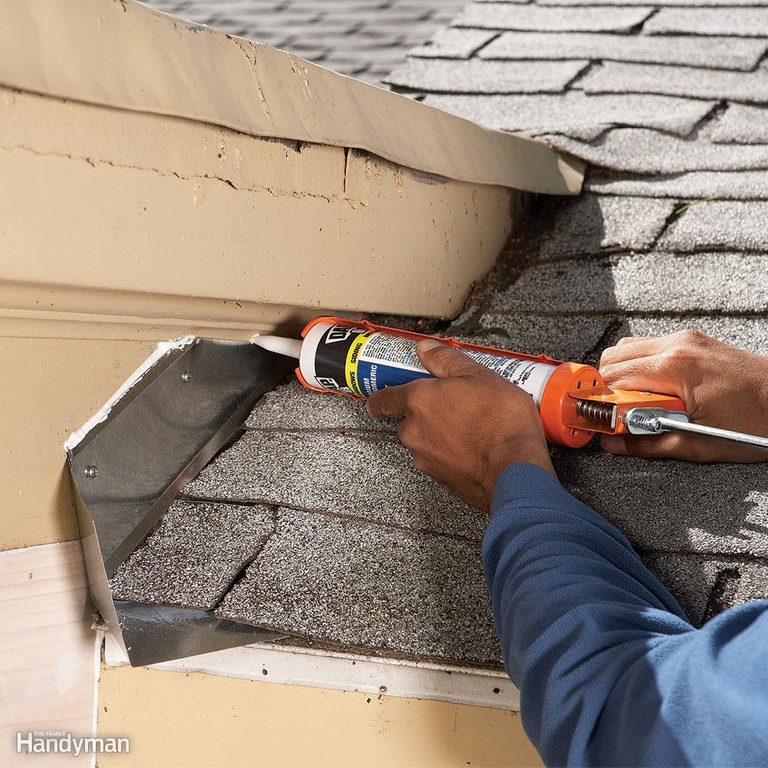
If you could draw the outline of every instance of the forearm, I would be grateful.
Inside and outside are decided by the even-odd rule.
[[[524,727],[549,763],[581,762],[590,749],[590,742],[605,705],[620,677],[647,654],[650,645],[661,638],[693,632],[674,598],[646,568],[623,535],[593,511],[576,500],[542,469],[518,463],[505,469],[497,484],[492,507],[492,515],[483,544],[484,563],[507,670],[522,692]]]
[[[507,669],[521,689],[523,726],[549,765],[637,765],[754,766],[768,763],[768,663],[768,601],[754,602],[725,612],[695,631],[672,596],[645,567],[622,533],[571,496],[541,468],[518,464],[506,468],[496,486],[490,523],[483,544],[484,563]]]

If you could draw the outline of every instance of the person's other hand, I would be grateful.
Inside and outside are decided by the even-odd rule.
[[[400,417],[399,438],[412,453],[415,466],[455,492],[460,498],[481,509],[488,510],[498,474],[510,463],[526,462],[538,465],[554,475],[537,409],[531,397],[516,386],[472,360],[456,349],[431,340],[418,343],[417,353],[423,365],[437,378],[417,380],[406,384],[381,390],[367,400],[367,412],[376,419]]]
[[[768,358],[744,351],[709,337],[696,330],[687,330],[659,337],[626,337],[603,353],[599,371],[608,385],[618,388],[654,392],[678,396],[685,402],[691,421],[722,428],[768,436]],[[611,453],[645,457],[667,457],[702,462],[756,462],[768,460],[768,451],[743,446],[719,439],[672,433],[665,433],[654,436],[603,436],[602,447]]]

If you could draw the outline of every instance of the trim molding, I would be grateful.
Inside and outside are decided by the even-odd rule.
[[[519,711],[519,692],[503,672],[422,662],[415,662],[293,647],[265,643],[240,647],[152,665],[152,669],[181,672],[194,672],[266,682],[391,696],[434,700],[515,711]],[[120,645],[111,635],[106,634],[105,663],[114,667],[128,665],[128,659]]]

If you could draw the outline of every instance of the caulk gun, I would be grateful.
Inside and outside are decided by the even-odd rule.
[[[308,389],[363,399],[384,388],[431,376],[416,356],[417,341],[430,338],[457,349],[527,392],[536,402],[548,442],[571,447],[583,447],[596,433],[646,435],[672,431],[701,434],[768,449],[768,438],[691,423],[682,400],[670,395],[615,389],[605,384],[597,369],[589,365],[558,361],[543,355],[535,356],[392,328],[334,317],[317,317],[303,329],[300,340],[258,335],[251,340],[266,350],[298,359],[297,378]]]

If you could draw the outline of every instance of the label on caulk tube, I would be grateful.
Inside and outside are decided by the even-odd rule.
[[[336,325],[324,328],[317,341],[314,357],[314,377],[304,370],[304,356],[302,356],[302,373],[317,386],[366,398],[381,389],[406,383],[421,378],[428,378],[432,375],[422,366],[416,354],[417,340],[346,325]],[[502,356],[478,350],[462,349],[462,353],[518,386],[532,396],[538,407],[545,386],[557,366],[518,358]],[[313,343],[312,339],[308,336],[304,343]]]

